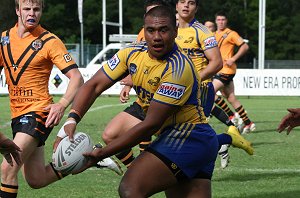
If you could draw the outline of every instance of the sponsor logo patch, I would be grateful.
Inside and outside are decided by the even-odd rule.
[[[3,37],[1,37],[1,42],[3,46],[4,46],[10,43],[9,37],[7,36]]]
[[[117,55],[116,53],[111,59],[109,59],[107,63],[110,69],[113,70],[115,69],[120,62],[120,60]]]
[[[34,51],[37,51],[41,49],[43,45],[43,43],[41,39],[36,39],[36,40],[32,42],[32,47]]]
[[[129,70],[130,74],[132,75],[136,73],[137,71],[137,67],[134,63],[130,63]]]
[[[218,45],[216,40],[214,36],[210,37],[204,40],[204,44],[206,49],[209,48],[216,47]]]
[[[69,53],[64,55],[63,54],[64,60],[65,58],[66,63],[70,62],[72,59],[71,55]]]
[[[158,89],[157,92],[157,94],[165,96],[171,98],[179,100],[183,95],[185,91],[185,87],[184,86],[171,83],[162,83]]]

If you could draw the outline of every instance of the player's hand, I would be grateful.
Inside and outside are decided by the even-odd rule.
[[[130,99],[129,94],[129,93],[131,89],[131,87],[126,85],[126,86],[123,87],[120,93],[120,102],[123,103],[128,103],[126,102]]]
[[[282,119],[277,129],[279,133],[285,130],[285,129],[287,130],[287,134],[289,134],[294,127],[300,126],[300,108],[296,108],[298,109],[288,109],[289,113],[285,116]]]
[[[51,128],[57,125],[58,125],[64,114],[65,108],[61,103],[54,103],[56,104],[51,104],[44,108],[47,111],[49,111],[49,114],[45,123],[45,125],[48,129],[49,126]]]
[[[128,77],[123,78],[120,82],[121,85],[126,85],[132,87],[133,85],[132,78],[131,80],[131,75],[126,76]]]
[[[83,156],[86,157],[87,161],[85,165],[80,169],[79,170],[72,173],[72,174],[76,174],[80,173],[89,168],[96,165],[97,163],[98,162],[104,158],[101,157],[102,149],[103,148],[98,148],[94,149],[92,152],[86,153],[84,153]]]
[[[232,66],[235,62],[234,59],[230,58],[228,59],[225,60],[225,61],[228,66]]]
[[[73,142],[74,140],[74,135],[76,128],[76,121],[72,119],[68,119],[60,129],[58,132],[57,136],[53,144],[53,152],[55,152],[57,147],[60,142],[64,137],[69,136],[70,141]]]
[[[21,150],[13,141],[9,139],[6,139],[0,142],[0,151],[1,153],[9,164],[12,166],[13,166],[13,160],[11,159],[14,159],[18,166],[19,164],[19,167],[22,163],[21,157],[20,154]]]

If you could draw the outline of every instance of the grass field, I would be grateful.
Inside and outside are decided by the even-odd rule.
[[[254,121],[257,127],[256,131],[245,136],[248,139],[253,142],[255,152],[254,156],[248,156],[244,151],[230,147],[230,162],[229,167],[221,170],[218,158],[212,181],[213,197],[218,198],[290,198],[300,197],[300,190],[299,186],[300,182],[300,134],[299,129],[295,129],[290,135],[276,133],[276,129],[281,118],[287,113],[286,109],[292,107],[300,107],[300,97],[239,97],[240,100],[248,112],[250,119]],[[108,170],[102,169],[90,169],[79,175],[67,177],[42,189],[33,190],[25,183],[21,173],[19,176],[19,198],[50,198],[54,197],[75,198],[89,197],[110,198],[118,197],[117,189],[121,177]],[[105,96],[98,99],[78,127],[78,131],[83,131],[89,133],[92,137],[94,142],[101,141],[101,133],[105,126],[114,115],[123,110],[125,106],[120,104],[117,97],[111,97]],[[9,105],[7,97],[0,97],[0,107],[1,111],[0,130],[11,137],[10,130],[10,113],[8,107]],[[49,161],[51,160],[52,143],[60,125],[54,129],[47,142],[45,158]],[[218,133],[225,131],[227,127],[213,118],[210,123]],[[163,193],[152,196],[156,198],[164,197]]]

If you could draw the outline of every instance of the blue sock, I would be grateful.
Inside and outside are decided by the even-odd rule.
[[[225,133],[221,133],[223,134],[218,134],[217,136],[219,143],[219,148],[224,144],[230,144],[230,145],[232,144],[232,140],[231,136]]]

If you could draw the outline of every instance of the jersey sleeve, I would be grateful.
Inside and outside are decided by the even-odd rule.
[[[178,67],[174,72],[174,66],[170,67],[167,71],[163,76],[160,82],[160,85],[156,91],[153,97],[154,101],[170,105],[179,106],[183,106],[189,99],[193,90],[194,86],[193,86],[196,81],[196,77],[195,76],[192,68],[193,66],[191,62],[189,62],[185,61],[184,67]]]
[[[210,49],[218,46],[218,44],[215,37],[213,33],[209,32],[208,30],[206,31],[202,31],[199,29],[197,29],[197,37],[199,38],[198,43],[200,43],[201,46],[203,50],[204,51],[208,49]]]
[[[71,69],[79,67],[77,65],[70,54],[67,50],[65,46],[60,39],[56,37],[51,44],[48,55],[49,55],[52,62],[54,64],[65,74],[66,73]]]
[[[237,46],[239,46],[243,44],[244,42],[243,38],[236,32],[234,30],[231,34],[231,38],[230,41]]]
[[[113,81],[117,81],[121,79],[127,75],[128,73],[128,68],[126,63],[128,58],[128,48],[127,48],[119,50],[112,58],[111,58],[104,64],[102,68],[106,75]]]

